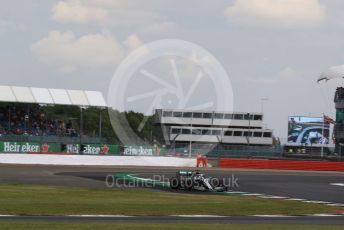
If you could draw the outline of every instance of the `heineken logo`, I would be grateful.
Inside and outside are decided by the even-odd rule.
[[[101,149],[100,147],[96,147],[89,145],[85,145],[83,152],[83,154],[97,155],[99,154]]]
[[[67,144],[66,147],[66,152],[69,153],[79,153],[79,146],[77,143],[76,145],[72,144]]]
[[[49,151],[49,145],[46,143],[45,142],[42,146],[42,152],[45,153]]]
[[[109,148],[107,145],[104,145],[102,148],[102,154],[108,154]]]
[[[102,154],[108,154],[109,148],[107,145],[101,146],[94,146],[87,144],[89,145],[85,145],[83,152],[85,154],[95,155]]]
[[[141,146],[139,147],[126,146],[125,148],[124,146],[124,155],[128,155],[141,156],[153,156],[153,149],[149,148],[145,148]]]
[[[42,142],[44,143],[34,142],[0,142],[0,152],[15,153],[32,153],[55,154],[59,154],[63,153],[74,154],[80,154],[80,144],[70,144],[52,143],[48,143]],[[102,155],[115,154],[119,154],[119,150],[118,145],[106,144],[83,144],[82,154],[89,155]],[[140,152],[145,152],[144,150]]]
[[[4,142],[4,152],[40,152],[40,146],[37,144],[26,143],[8,142]]]
[[[84,148],[82,151],[83,154],[95,155],[102,154],[108,154],[109,150],[109,147],[106,145],[100,146],[98,145],[86,144],[85,143]],[[66,149],[68,153],[79,153],[80,147],[80,145],[78,144],[67,144]]]

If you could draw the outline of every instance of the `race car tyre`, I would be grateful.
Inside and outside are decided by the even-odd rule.
[[[215,189],[216,187],[218,190],[219,191],[228,191],[228,187],[226,187],[226,183],[224,179],[214,178],[210,178],[209,182],[211,186]]]
[[[170,179],[170,188],[173,189],[179,189],[180,187],[180,183],[178,179],[179,178],[173,177]]]
[[[220,184],[221,182],[222,181],[217,178],[209,178],[209,183],[213,188],[218,187],[222,186]]]
[[[185,183],[184,186],[186,190],[193,190],[194,186],[193,180],[192,179],[188,179],[186,181],[185,179]]]

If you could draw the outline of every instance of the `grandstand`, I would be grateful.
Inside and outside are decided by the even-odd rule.
[[[22,104],[13,104],[8,105],[1,105],[0,110],[0,135],[13,135],[36,136],[66,136],[75,137],[79,136],[79,135],[74,127],[72,120],[66,120],[54,119],[50,118],[46,112],[39,106],[32,106],[28,107]]]
[[[93,91],[89,91],[27,87],[9,86],[0,86],[0,145],[4,148],[7,146],[15,146],[28,145],[41,147],[37,150],[41,151],[44,145],[49,146],[52,151],[64,151],[71,145],[79,152],[83,144],[99,144],[107,142],[101,136],[101,125],[102,117],[99,115],[99,132],[97,137],[91,137],[83,134],[83,129],[84,123],[83,114],[85,109],[94,107],[99,109],[106,108],[106,103],[101,92]],[[63,112],[72,111],[73,117],[59,116],[53,112],[59,109]],[[13,147],[7,149],[17,149]]]

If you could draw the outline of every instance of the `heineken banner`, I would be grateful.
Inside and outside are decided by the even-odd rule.
[[[165,155],[166,148],[161,148],[157,146],[122,146],[120,149],[119,145],[111,144],[88,144],[86,143],[81,145],[79,144],[71,144],[49,143],[25,142],[0,142],[0,152],[11,153],[37,153],[50,154],[74,154],[97,155],[114,155],[137,156],[161,156]],[[82,146],[82,152],[79,151]]]
[[[44,144],[33,142],[0,142],[0,152],[13,153],[47,153],[56,154],[60,153],[69,154],[79,154],[80,146],[79,144],[69,144],[63,145],[55,143],[42,143]],[[83,144],[83,149],[82,154],[95,155],[101,154],[105,155],[109,154],[114,155],[119,155],[119,145],[93,144]]]
[[[124,146],[123,151],[123,155],[130,156],[158,156],[163,155],[165,154],[165,150],[164,148],[160,148],[156,146]]]
[[[60,152],[62,147],[58,144],[53,143],[44,143],[44,144],[29,142],[0,142],[0,151],[2,152],[15,153],[47,153]]]
[[[82,152],[80,153],[87,155],[118,155],[119,153],[119,147],[118,145],[106,144],[82,144],[83,148]],[[68,144],[67,143],[66,148],[64,151],[68,153],[73,153],[78,154],[80,151],[80,145],[78,144]]]

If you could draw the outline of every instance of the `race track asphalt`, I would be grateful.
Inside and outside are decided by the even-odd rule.
[[[332,183],[344,183],[344,173],[336,172],[315,172],[293,171],[255,170],[225,169],[203,169],[202,172],[212,177],[236,179],[237,183],[230,189],[238,191],[293,198],[340,203],[344,203],[344,187],[332,185]],[[161,177],[168,178],[172,177],[179,168],[141,167],[111,167],[89,166],[52,166],[30,165],[14,165],[0,164],[0,183],[22,183],[37,184],[58,185],[82,187],[106,187],[105,179],[108,174],[123,173],[133,174],[138,177],[151,178],[157,178]]]
[[[326,217],[324,216],[320,217],[316,216],[296,216],[292,217],[260,216],[241,216],[217,217],[197,216],[199,217],[185,216],[137,216],[133,217],[123,216],[0,216],[0,220],[23,221],[95,221],[119,221],[123,222],[130,221],[130,222],[134,221],[142,223],[158,222],[167,223],[171,222],[175,223],[175,222],[214,224],[284,224],[301,224],[324,225],[344,225],[344,216],[330,216]]]
[[[286,171],[260,170],[222,169],[210,168],[201,170],[205,174],[213,177],[226,178],[237,178],[237,183],[240,187],[232,187],[231,190],[252,193],[257,193],[269,195],[339,203],[344,203],[344,187],[340,186],[331,185],[331,183],[344,183],[344,173],[334,172],[320,172]],[[32,165],[18,165],[0,164],[0,183],[18,183],[48,185],[58,185],[78,187],[86,187],[97,188],[106,187],[105,179],[108,174],[125,173],[134,175],[138,177],[151,178],[158,176],[163,176],[168,179],[176,173],[181,168],[141,167],[112,167],[90,166],[54,166]],[[344,216],[323,217],[319,216],[279,217],[251,217],[253,216],[242,217],[202,218],[169,216],[162,217],[131,217],[130,221],[141,221],[145,220],[158,221],[178,221],[195,222],[222,223],[285,223],[308,224],[344,224]],[[87,217],[51,216],[46,217],[42,216],[0,216],[0,220],[89,220],[102,220],[106,218],[110,220],[129,220],[127,217]],[[189,170],[185,168],[181,170]]]

